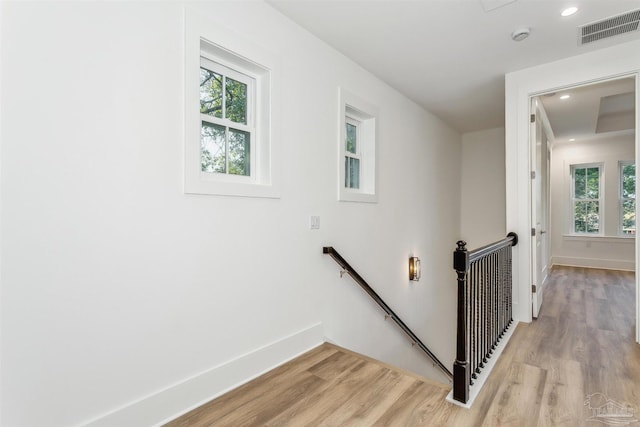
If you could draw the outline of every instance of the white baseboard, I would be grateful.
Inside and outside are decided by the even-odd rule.
[[[489,376],[491,372],[509,341],[519,322],[514,320],[512,324],[508,328],[499,344],[496,347],[492,356],[488,361],[481,373],[475,381],[473,386],[470,386],[469,391],[469,400],[465,403],[460,402],[453,399],[453,388],[446,398],[447,401],[458,406],[470,409],[475,400]]]
[[[602,259],[584,258],[572,257],[554,256],[552,259],[552,265],[559,265],[579,267],[590,268],[594,268],[629,271],[635,271],[635,261],[630,261],[620,260]]]
[[[323,323],[318,323],[303,330],[222,364],[167,388],[156,392],[144,398],[102,415],[82,424],[84,426],[99,427],[106,426],[132,427],[161,425],[257,377],[323,343]]]

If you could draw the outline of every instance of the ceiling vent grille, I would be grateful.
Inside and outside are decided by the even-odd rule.
[[[609,18],[579,27],[578,30],[579,45],[587,44],[599,40],[638,30],[640,23],[640,10],[636,10],[627,13]]]

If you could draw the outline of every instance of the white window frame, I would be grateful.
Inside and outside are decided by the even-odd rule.
[[[203,56],[201,58],[201,67],[218,74],[222,75],[224,81],[228,78],[238,81],[247,85],[247,93],[246,124],[234,122],[226,117],[226,107],[225,92],[223,88],[222,111],[222,119],[211,115],[201,113],[201,122],[218,125],[225,128],[225,168],[226,172],[215,173],[215,172],[200,172],[203,173],[214,173],[218,175],[217,179],[232,182],[250,182],[252,183],[256,181],[256,157],[255,153],[256,149],[256,132],[254,123],[255,109],[255,79],[242,71],[238,71]],[[250,165],[250,173],[248,176],[242,175],[236,175],[228,173],[229,145],[229,129],[235,129],[248,133],[250,137],[250,154],[249,159]]]
[[[619,186],[618,191],[618,235],[625,238],[635,238],[637,231],[637,217],[636,220],[636,234],[623,234],[623,202],[627,200],[632,200],[636,201],[636,199],[627,198],[623,198],[623,171],[624,167],[630,165],[634,165],[636,161],[619,161],[618,174],[619,177],[618,182]],[[636,186],[637,184],[637,169],[636,171]]]
[[[604,203],[605,198],[604,195],[604,165],[603,161],[598,163],[570,164],[570,176],[571,180],[570,185],[570,216],[571,220],[570,225],[570,234],[580,236],[599,236],[604,235],[605,216]],[[594,168],[597,167],[599,172],[599,199],[575,199],[575,170],[578,169]],[[598,201],[599,229],[597,233],[589,232],[577,232],[575,229],[575,205],[576,201]]]
[[[247,40],[215,21],[185,6],[185,106],[184,175],[184,193],[190,194],[280,198],[280,178],[278,165],[280,161],[279,126],[279,100],[274,87],[279,87],[280,71],[280,60],[267,50]],[[222,67],[230,74],[220,73],[240,81],[241,75],[252,80],[253,93],[248,106],[247,129],[251,130],[250,177],[223,173],[201,172],[201,129],[203,117],[200,113],[200,68],[203,61],[214,67]],[[239,124],[228,121],[232,129],[245,130]],[[216,124],[211,116],[207,116],[206,121]]]
[[[377,172],[377,126],[378,108],[343,88],[339,88],[339,118],[338,123],[339,127],[338,138],[338,200],[349,202],[377,203],[378,199],[377,188],[378,177]],[[346,167],[345,163],[348,155],[354,157],[346,148],[346,126],[347,122],[358,123],[357,130],[357,150],[360,161],[359,166],[359,188],[347,188],[345,173]]]

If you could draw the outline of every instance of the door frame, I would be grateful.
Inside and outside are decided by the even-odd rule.
[[[543,105],[540,96],[530,97],[530,116],[535,119],[530,123],[530,130],[529,143],[530,147],[531,193],[531,200],[530,227],[532,234],[536,231],[535,239],[531,239],[532,246],[531,251],[531,283],[536,289],[532,294],[532,317],[536,318],[544,298],[543,294],[549,271],[550,226],[549,222],[550,214],[550,149],[549,145],[553,134]]]
[[[639,129],[640,125],[640,57],[637,53],[640,49],[640,39],[553,62],[506,74],[505,79],[505,157],[506,183],[506,221],[507,231],[516,231],[522,244],[514,246],[513,281],[513,311],[515,321],[532,322],[531,306],[532,302],[530,283],[531,255],[531,243],[530,222],[531,202],[529,132],[529,101],[531,97],[566,87],[574,87],[622,77],[635,77],[636,93],[636,113],[635,154],[636,164],[640,163]],[[636,325],[640,325],[639,275],[636,271]],[[635,260],[638,267],[640,256],[640,239],[635,240]],[[640,342],[640,328],[636,327],[636,342]]]

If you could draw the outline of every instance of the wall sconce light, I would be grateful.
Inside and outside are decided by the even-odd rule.
[[[421,275],[421,271],[420,260],[418,257],[410,257],[409,260],[409,279],[412,281],[419,281]]]

